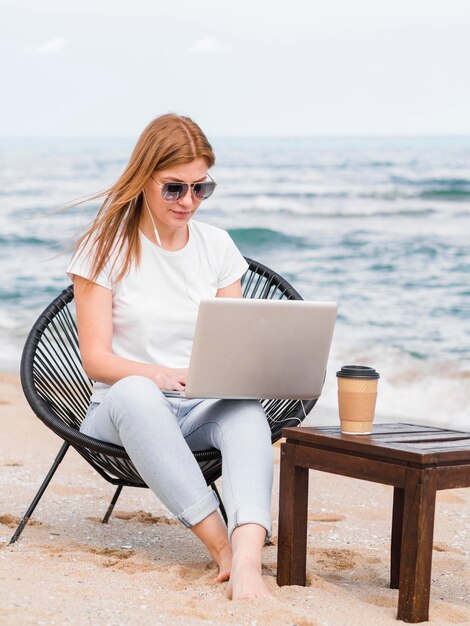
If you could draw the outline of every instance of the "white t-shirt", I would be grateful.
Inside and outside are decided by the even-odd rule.
[[[141,260],[139,266],[132,265],[131,270],[117,283],[115,279],[119,271],[119,262],[112,269],[110,260],[94,282],[111,290],[113,294],[112,318],[113,324],[112,350],[115,355],[132,360],[175,368],[188,368],[199,304],[201,298],[214,297],[218,289],[225,287],[240,279],[249,266],[226,231],[191,219],[189,223],[189,240],[183,249],[174,252],[161,249],[140,233],[141,249]],[[89,245],[75,254],[67,270],[68,275],[73,281],[73,274],[89,279],[92,258]],[[95,382],[91,401],[100,402],[109,388],[105,383]]]

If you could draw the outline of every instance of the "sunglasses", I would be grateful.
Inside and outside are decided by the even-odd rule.
[[[196,182],[191,184],[180,182],[170,182],[160,183],[151,176],[152,180],[161,187],[161,195],[164,201],[170,203],[176,202],[186,196],[190,188],[194,197],[199,200],[203,200],[209,198],[216,188],[216,182],[207,174],[211,181]]]

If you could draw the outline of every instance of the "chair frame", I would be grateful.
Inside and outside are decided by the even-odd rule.
[[[124,486],[147,488],[123,447],[95,439],[79,432],[80,424],[85,415],[91,393],[92,382],[84,372],[79,351],[77,326],[69,306],[75,298],[71,284],[46,307],[33,326],[26,340],[21,359],[20,373],[23,390],[27,400],[36,416],[64,441],[51,467],[11,539],[10,545],[17,541],[69,448],[71,446],[107,481],[117,487],[102,522],[107,523]],[[281,276],[266,266],[245,256],[250,267],[242,278],[243,296],[253,298],[302,300],[300,294]],[[317,401],[260,399],[271,428],[273,443],[280,439],[282,428],[299,425]],[[222,459],[219,450],[209,449],[193,452],[207,483],[219,497],[221,513],[226,521],[226,513],[215,483],[221,474]]]

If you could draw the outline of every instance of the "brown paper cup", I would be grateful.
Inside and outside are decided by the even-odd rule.
[[[369,378],[361,377],[357,378],[349,377],[342,377],[338,374],[338,398],[340,422],[340,428],[342,433],[349,434],[363,435],[372,433],[372,426],[374,419],[377,394],[378,380],[378,376],[374,378]]]

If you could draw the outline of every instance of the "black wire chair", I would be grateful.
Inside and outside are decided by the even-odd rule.
[[[23,351],[20,370],[22,386],[27,400],[35,414],[54,432],[64,440],[63,444],[48,473],[11,539],[10,545],[18,539],[70,446],[74,448],[102,477],[117,488],[102,521],[106,524],[124,486],[147,487],[123,447],[100,441],[79,432],[80,425],[85,416],[91,394],[92,383],[83,369],[79,349],[73,302],[74,295],[72,284],[62,292],[42,313],[29,333]],[[243,296],[247,298],[266,299],[302,299],[298,292],[281,276],[267,267],[247,257],[249,268],[242,279]],[[301,423],[307,413],[314,407],[316,400],[301,401],[260,399],[270,425],[273,444],[281,437],[282,428],[295,426]],[[216,493],[221,503],[220,510],[226,520],[226,515],[215,482],[221,476],[222,462],[220,453],[216,448],[194,452],[207,483]]]

